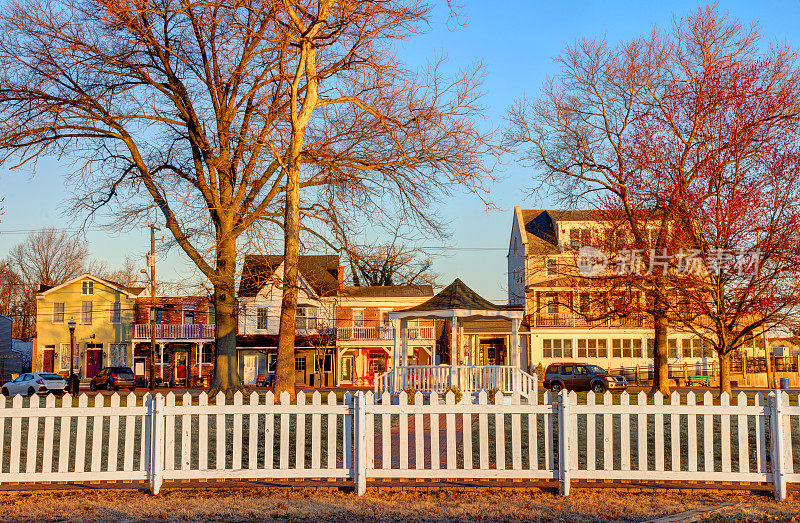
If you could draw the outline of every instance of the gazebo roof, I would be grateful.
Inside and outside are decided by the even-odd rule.
[[[389,318],[449,317],[453,316],[464,317],[492,317],[521,318],[523,314],[521,308],[512,308],[496,305],[482,297],[457,278],[443,290],[422,304],[400,311],[389,313]]]

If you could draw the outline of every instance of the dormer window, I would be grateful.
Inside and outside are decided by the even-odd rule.
[[[94,293],[94,285],[93,287],[94,282],[92,281],[87,280],[82,282],[81,293],[83,295],[93,295]]]

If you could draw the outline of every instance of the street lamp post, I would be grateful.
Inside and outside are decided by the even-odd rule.
[[[68,326],[70,334],[70,364],[69,385],[70,393],[74,394],[74,393],[78,392],[74,389],[74,362],[75,340],[74,331],[75,333],[76,323],[73,317],[68,322]]]

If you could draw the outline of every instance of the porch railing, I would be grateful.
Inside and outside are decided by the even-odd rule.
[[[518,392],[525,397],[534,394],[537,386],[535,377],[514,366],[456,366],[441,365],[437,366],[399,366],[377,377],[374,385],[376,393],[390,392],[397,393],[406,389],[413,389],[418,391],[443,393],[450,387],[458,388],[462,392],[477,392],[481,390],[489,391],[494,390],[506,393]]]
[[[531,316],[533,324],[538,327],[601,327],[605,326],[612,327],[647,327],[644,315],[636,314],[627,317],[621,318],[588,319],[580,314],[536,314]]]
[[[191,339],[191,340],[202,339],[213,340],[215,336],[215,326],[212,324],[156,324],[156,338],[164,340]],[[151,324],[133,324],[133,339],[145,339],[149,340],[151,337]]]
[[[378,326],[374,327],[337,327],[337,341],[362,341],[385,340],[394,340],[394,328],[391,326]],[[406,329],[407,337],[410,340],[434,340],[434,328],[430,327],[410,327]]]

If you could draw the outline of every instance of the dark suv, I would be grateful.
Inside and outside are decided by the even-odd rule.
[[[568,363],[550,364],[546,369],[543,386],[557,393],[562,389],[581,391],[591,390],[597,393],[602,393],[607,390],[614,391],[624,391],[627,387],[627,382],[624,377],[617,375],[611,375],[605,370],[595,365]]]
[[[104,367],[90,382],[90,390],[118,390],[126,388],[132,391],[135,390],[136,381],[133,371],[128,367]]]

